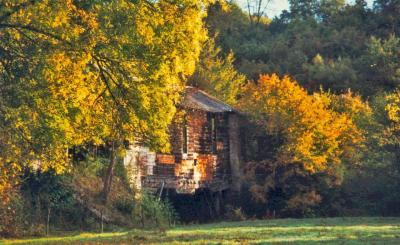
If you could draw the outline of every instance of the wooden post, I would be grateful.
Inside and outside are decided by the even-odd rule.
[[[51,209],[49,206],[47,210],[48,212],[47,211],[47,216],[46,231],[46,236],[50,235],[49,234],[49,229],[50,215]]]
[[[162,183],[162,187],[161,185],[159,196],[158,199],[160,202],[161,199],[163,190],[165,185],[165,181],[163,181]]]
[[[103,210],[101,210],[101,218],[100,216],[101,220],[101,233],[105,232],[104,231],[104,227],[103,216]]]
[[[240,167],[241,163],[240,154],[240,143],[239,120],[238,115],[234,114],[230,114],[229,117],[229,123],[228,121],[229,129],[229,156],[231,173],[232,187],[232,191],[239,193],[241,188],[241,176],[242,176]]]
[[[221,192],[219,191],[215,193],[214,202],[214,206],[216,215],[218,218],[221,214]]]
[[[203,192],[204,196],[204,198],[208,207],[209,211],[209,215],[212,220],[213,217],[213,209],[212,204],[213,206],[212,194],[209,190],[205,189]],[[211,200],[211,201],[209,200],[208,195],[210,196]]]

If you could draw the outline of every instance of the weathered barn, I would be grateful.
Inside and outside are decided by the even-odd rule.
[[[228,190],[239,191],[240,185],[240,148],[238,116],[234,109],[230,106],[196,88],[187,87],[182,102],[179,106],[176,120],[170,126],[170,132],[171,154],[161,154],[152,152],[146,147],[139,145],[131,145],[124,160],[125,165],[132,182],[136,187],[154,191],[166,189],[172,189],[181,194],[192,194],[202,188],[214,193]]]

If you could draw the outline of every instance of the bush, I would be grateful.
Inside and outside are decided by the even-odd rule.
[[[226,220],[227,219],[231,221],[243,221],[247,219],[246,215],[244,213],[240,207],[238,208],[236,208],[231,205],[226,205],[225,208],[226,212],[225,213]]]
[[[104,176],[104,172],[108,164],[109,159],[98,157],[96,158],[88,158],[88,159],[84,161],[80,161],[80,162],[75,164],[75,172],[80,174],[84,174],[85,176],[92,177],[99,177]]]
[[[10,200],[6,203],[1,203],[0,208],[0,237],[17,237],[23,235],[24,230],[24,223],[25,219],[24,206],[23,200],[18,192],[16,192],[10,195]]]
[[[133,218],[136,223],[140,223],[142,227],[157,227],[161,228],[170,227],[174,225],[178,220],[178,216],[171,204],[168,200],[161,200],[153,194],[146,192],[142,192],[135,206],[133,213]]]

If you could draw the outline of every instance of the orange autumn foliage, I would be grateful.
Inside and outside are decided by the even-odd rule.
[[[324,171],[329,172],[349,158],[355,150],[363,141],[363,134],[354,123],[350,114],[345,111],[337,111],[333,109],[332,103],[336,103],[340,97],[324,92],[310,94],[295,81],[287,76],[280,78],[274,74],[272,75],[261,75],[257,83],[251,82],[244,86],[242,97],[239,103],[239,108],[251,117],[254,122],[262,127],[267,135],[277,135],[283,139],[283,143],[279,148],[275,158],[277,162],[282,164],[299,163],[310,173],[314,173]]]

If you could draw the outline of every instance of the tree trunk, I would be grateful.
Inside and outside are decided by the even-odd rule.
[[[114,169],[116,162],[115,145],[113,141],[112,144],[110,151],[110,163],[107,170],[106,174],[104,178],[103,194],[103,198],[104,204],[106,204],[108,199],[108,196],[111,190]]]
[[[140,210],[140,215],[142,228],[146,227],[145,226],[145,219],[144,214],[143,203],[141,203]]]
[[[35,204],[36,204],[34,218],[35,222],[37,222],[37,224],[40,224],[43,219],[42,218],[41,205],[41,201],[39,193],[41,192],[38,191],[36,195],[36,199]]]

